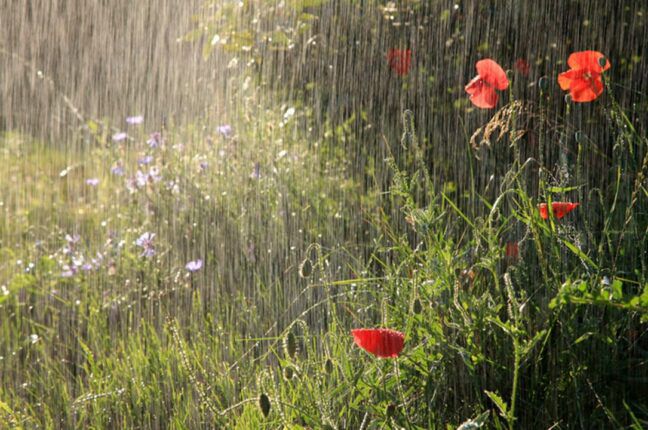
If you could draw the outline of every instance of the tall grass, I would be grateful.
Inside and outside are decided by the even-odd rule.
[[[338,428],[484,426],[496,428],[603,428],[645,425],[646,419],[645,319],[648,307],[646,261],[645,139],[629,127],[619,127],[619,135],[635,149],[618,162],[635,167],[608,190],[592,190],[565,219],[540,219],[536,205],[541,200],[558,200],[576,190],[568,183],[545,183],[532,188],[535,159],[515,159],[491,198],[488,189],[475,189],[477,203],[467,206],[452,197],[452,187],[435,185],[421,152],[410,113],[404,113],[406,159],[383,159],[392,179],[386,193],[377,180],[374,194],[362,195],[346,169],[343,155],[333,156],[326,140],[311,144],[303,133],[309,122],[308,109],[299,108],[291,118],[286,108],[254,111],[254,121],[232,125],[236,133],[225,136],[200,127],[163,131],[164,144],[153,150],[146,145],[147,133],[134,129],[126,142],[112,142],[110,129],[97,121],[83,137],[90,144],[83,153],[66,153],[18,134],[3,135],[2,205],[7,214],[2,225],[1,399],[2,423],[21,428],[264,428],[289,427]],[[350,327],[379,325],[397,328],[407,333],[406,349],[400,359],[380,361],[351,348]],[[87,262],[99,251],[103,258],[90,271],[61,276],[82,254]],[[127,186],[127,177],[156,165],[162,180]],[[144,232],[155,232],[155,256],[147,259],[133,242]],[[185,262],[201,257],[206,265],[196,273],[185,271]],[[512,115],[508,138],[516,155],[515,124],[526,124]],[[604,230],[590,229],[594,208],[602,214]],[[127,172],[122,178],[109,172],[119,159]],[[506,241],[518,241],[519,253],[506,253]],[[624,119],[618,105],[612,104],[610,117]],[[145,153],[154,156],[150,165],[138,165]],[[587,146],[578,141],[579,160],[586,156]],[[100,181],[96,188],[84,182],[91,175]],[[79,234],[80,240],[73,244],[65,235]]]

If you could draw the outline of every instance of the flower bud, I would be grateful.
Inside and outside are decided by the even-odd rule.
[[[309,278],[311,275],[313,271],[313,265],[310,259],[309,258],[305,258],[302,262],[299,267],[299,276],[302,278]]]
[[[549,84],[548,78],[546,76],[542,76],[538,81],[538,86],[542,92],[547,91]]]
[[[604,68],[606,66],[607,62],[607,58],[605,56],[602,56],[598,59],[598,63],[601,68]]]
[[[270,400],[268,396],[264,393],[262,393],[259,397],[259,406],[263,415],[267,418],[270,412],[271,406]]]
[[[284,339],[284,348],[286,355],[292,359],[294,359],[297,351],[297,343],[295,335],[291,332],[288,332],[285,338]]]
[[[422,304],[420,299],[418,298],[417,297],[414,301],[413,306],[413,312],[416,314],[420,314],[422,311]]]
[[[324,369],[327,374],[332,374],[334,370],[334,366],[333,361],[329,358],[327,358],[324,365]]]

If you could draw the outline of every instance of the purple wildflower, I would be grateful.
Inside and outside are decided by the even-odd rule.
[[[226,124],[217,127],[217,130],[220,135],[225,138],[230,138],[233,132],[231,125]]]
[[[67,278],[72,277],[76,274],[78,269],[77,268],[73,266],[71,267],[65,264],[62,268],[63,270],[61,274],[61,277]]]
[[[137,160],[139,165],[143,165],[150,164],[154,159],[154,157],[150,155],[148,155]]]
[[[152,257],[156,254],[155,247],[153,241],[155,237],[155,233],[144,232],[135,242],[135,244],[144,249],[140,256],[144,256],[148,258]]]
[[[160,132],[155,132],[150,135],[148,141],[147,139],[147,144],[148,144],[150,148],[155,148],[159,147],[162,143],[163,141],[162,136]]]
[[[92,258],[91,261],[93,266],[98,267],[102,264],[104,258],[102,254],[99,252],[97,252],[96,257],[97,258]]]
[[[260,163],[258,162],[257,161],[254,165],[254,167],[252,173],[250,174],[250,178],[253,179],[257,180],[260,179]]]
[[[148,176],[148,180],[153,183],[155,183],[159,182],[162,178],[160,174],[159,169],[155,167],[152,167],[149,171]]]
[[[85,181],[87,185],[91,186],[96,187],[99,183],[100,182],[98,178],[89,178]]]
[[[144,120],[143,116],[139,115],[135,116],[130,116],[126,118],[126,122],[130,125],[137,125],[142,124]]]
[[[206,161],[201,161],[199,164],[200,169],[203,171],[207,170],[209,166],[209,163]]]
[[[137,188],[142,188],[146,186],[148,182],[148,175],[139,170],[136,173],[135,179],[135,183]]]
[[[133,194],[137,191],[138,187],[137,179],[134,177],[129,177],[131,178],[126,179],[126,189],[130,192],[128,193]]]
[[[195,272],[201,269],[203,265],[203,263],[202,259],[196,259],[198,260],[191,261],[186,264],[185,268],[190,272]]]
[[[119,142],[124,140],[128,137],[127,133],[123,132],[118,132],[112,136],[112,140],[116,142]]]
[[[87,272],[93,270],[93,268],[92,264],[88,263],[86,263],[81,266],[81,268],[82,270]]]
[[[80,240],[80,236],[77,234],[69,235],[71,234],[66,234],[65,237],[65,239],[69,246],[71,246],[71,247],[77,244]]]
[[[68,245],[64,246],[62,250],[65,255],[72,254],[75,250],[76,246],[79,242],[80,241],[80,237],[77,233],[72,235],[66,234],[65,237],[67,244]]]
[[[124,169],[123,164],[122,166],[121,162],[117,162],[111,169],[111,173],[117,176],[123,176],[125,172]]]

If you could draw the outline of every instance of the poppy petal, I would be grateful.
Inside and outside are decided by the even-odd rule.
[[[589,102],[595,100],[603,91],[603,85],[599,75],[590,79],[576,79],[570,82],[570,93],[574,102]]]
[[[398,49],[389,49],[387,57],[390,68],[400,76],[407,75],[409,71],[411,63],[411,49],[404,50]]]
[[[569,90],[572,81],[576,79],[582,79],[584,72],[581,70],[571,69],[558,75],[558,81],[559,85],[562,90]]]
[[[587,51],[583,51],[572,53],[568,59],[568,64],[571,69],[586,69],[598,73],[608,70],[611,66],[609,60],[606,59],[606,63],[604,67],[601,67],[599,63],[599,59],[605,57],[601,52],[589,50]]]
[[[498,99],[498,95],[493,87],[487,85],[483,85],[473,92],[470,98],[471,101],[476,107],[490,109],[496,107]]]
[[[476,62],[476,68],[479,75],[485,82],[499,90],[503,90],[507,88],[509,84],[509,82],[504,71],[501,66],[491,59],[484,59]]]
[[[561,219],[570,212],[580,205],[580,203],[564,202],[552,202],[552,208],[553,214],[557,219]],[[541,218],[546,219],[549,217],[547,203],[540,203],[538,207]]]
[[[351,331],[354,338],[354,342],[360,347],[368,352],[381,358],[386,358],[397,357],[403,349],[404,343],[404,334],[395,330],[387,329],[356,329]]]
[[[481,76],[478,75],[470,81],[465,87],[465,91],[470,95],[472,95],[476,92],[483,86],[483,82]]]

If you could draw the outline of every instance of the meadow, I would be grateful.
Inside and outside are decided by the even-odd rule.
[[[78,3],[78,9],[51,2],[52,11],[0,3],[0,11],[15,18],[0,40],[3,87],[0,117],[0,310],[0,429],[213,429],[541,429],[644,428],[648,426],[648,70],[646,7],[622,4],[603,14],[600,1],[495,8],[476,2],[368,2],[295,1],[193,2],[176,15],[173,2],[160,2],[160,9]],[[404,344],[364,344],[359,328],[393,330],[368,333],[403,336]],[[81,23],[71,33],[43,31],[47,19]],[[78,57],[78,69],[56,59],[62,51]],[[536,30],[529,43],[516,32],[527,25]],[[570,30],[572,18],[589,24]],[[148,26],[156,19],[170,30]],[[552,46],[551,34],[565,36]]]

